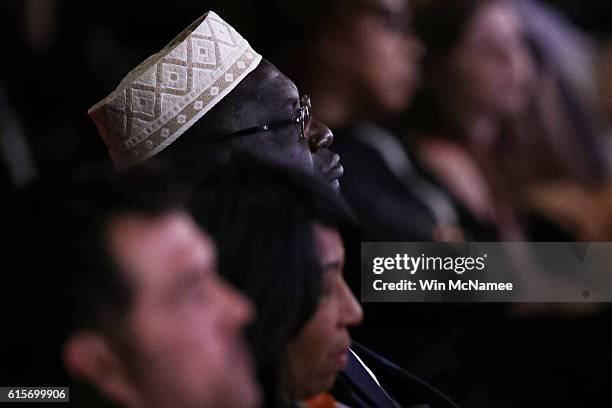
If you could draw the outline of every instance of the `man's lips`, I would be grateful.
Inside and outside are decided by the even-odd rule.
[[[344,168],[340,163],[340,157],[338,154],[334,154],[328,170],[325,173],[326,179],[330,182],[337,180],[341,178],[344,172]]]

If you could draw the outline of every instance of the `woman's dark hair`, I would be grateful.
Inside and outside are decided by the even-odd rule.
[[[189,206],[196,219],[212,236],[217,243],[220,274],[245,293],[257,306],[257,318],[247,334],[257,363],[258,376],[265,393],[264,406],[274,407],[283,405],[280,386],[280,372],[288,343],[314,314],[320,298],[322,272],[317,254],[313,231],[313,223],[318,223],[343,231],[348,231],[354,225],[352,215],[337,193],[307,175],[265,164],[244,153],[232,152],[227,160],[197,186],[189,199]]]
[[[465,34],[470,21],[482,6],[493,1],[490,0],[413,0],[412,5],[414,17],[414,28],[418,37],[426,47],[425,59],[430,60],[446,56],[458,43]]]
[[[423,67],[422,87],[417,93],[409,110],[406,121],[410,127],[424,128],[428,130],[440,130],[436,128],[444,121],[439,101],[433,90],[433,84],[437,80],[432,73],[439,71],[438,67],[445,61],[464,36],[471,20],[482,6],[493,1],[504,1],[502,0],[413,0],[412,4],[414,27],[415,33],[423,44],[426,51],[422,61]]]

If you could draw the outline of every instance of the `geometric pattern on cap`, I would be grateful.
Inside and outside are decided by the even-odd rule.
[[[122,169],[151,157],[166,148],[238,85],[261,62],[261,57],[237,31],[214,12],[210,11],[193,23],[159,52],[151,56],[131,71],[111,94],[89,109],[88,114],[94,121],[116,167]]]

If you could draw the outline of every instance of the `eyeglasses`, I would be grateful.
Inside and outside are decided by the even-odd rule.
[[[310,124],[311,118],[310,114],[311,110],[311,103],[308,95],[303,95],[300,99],[300,107],[290,119],[268,123],[236,131],[215,134],[206,136],[207,141],[212,142],[224,141],[260,132],[273,131],[291,125],[297,124],[301,129],[300,139],[307,139],[307,130]]]

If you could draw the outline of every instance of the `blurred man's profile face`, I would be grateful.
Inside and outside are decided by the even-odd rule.
[[[251,365],[242,336],[243,327],[252,317],[252,308],[246,300],[227,286],[217,275],[215,249],[210,240],[200,232],[188,216],[179,211],[156,219],[133,216],[122,216],[112,221],[110,227],[110,250],[133,289],[132,302],[126,319],[127,341],[132,354],[127,359],[133,389],[144,406],[151,407],[251,407],[257,405],[258,393],[251,370]]]

